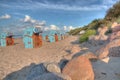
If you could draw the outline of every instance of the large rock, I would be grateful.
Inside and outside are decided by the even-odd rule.
[[[71,50],[71,55],[73,55],[79,52],[81,51],[79,50],[81,50],[79,45],[75,46],[73,46]]]
[[[73,46],[70,52],[70,54],[65,55],[64,58],[68,60],[70,60],[73,56],[74,55],[80,52],[81,50],[81,49],[79,45],[74,45],[76,46]]]
[[[93,35],[89,37],[89,40],[107,40],[108,38],[109,37],[105,35],[105,34],[108,29],[107,27],[102,27],[98,28],[98,35],[95,36]]]
[[[45,74],[44,74],[34,78],[33,80],[71,80],[71,78],[69,76],[61,74],[55,73],[47,73]]]
[[[46,67],[47,71],[57,73],[61,73],[61,70],[58,64],[56,63],[49,63]]]
[[[98,28],[98,31],[99,35],[95,37],[95,40],[107,40],[108,38],[109,37],[105,35],[105,34],[108,29],[107,27],[101,27],[103,28]]]
[[[32,80],[36,77],[44,74],[48,72],[47,71],[43,64],[37,64],[39,65],[34,65],[31,69],[27,77],[27,80]]]
[[[97,59],[97,57],[94,53],[90,52],[87,52],[82,55],[80,56],[83,56],[91,60],[93,59]]]
[[[115,28],[118,24],[117,22],[114,22],[111,27],[111,28]]]
[[[72,80],[94,80],[94,74],[91,63],[88,58],[81,56],[78,57],[73,59],[67,63],[62,72],[62,73],[67,75],[71,77]]]
[[[119,47],[118,49],[114,49],[116,48],[120,46],[120,39],[116,39],[110,42],[106,45],[104,46],[96,52],[96,55],[99,56],[97,57],[101,59],[106,57],[109,56],[118,56],[119,58],[120,55],[119,50],[120,52]]]
[[[119,24],[115,22],[113,23],[111,29],[112,27],[112,32],[115,32],[120,31],[120,24]]]
[[[61,61],[60,59],[59,65],[61,70],[63,70],[63,69],[65,66],[69,61],[66,59],[62,59]]]
[[[113,33],[112,33],[109,38],[110,41],[114,40],[120,37],[120,31],[118,31]]]
[[[95,75],[95,80],[120,80],[120,68],[119,70],[120,66],[120,57],[109,57],[105,58],[103,61],[103,58],[101,62],[101,60],[99,60],[96,62],[94,62],[92,63]]]

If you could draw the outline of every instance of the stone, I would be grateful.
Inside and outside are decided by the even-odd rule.
[[[73,55],[79,52],[80,52],[81,49],[80,49],[79,45],[75,45],[77,46],[73,46],[71,50],[71,54]]]
[[[68,60],[72,59],[73,56],[81,51],[81,49],[79,45],[75,45],[77,46],[73,46],[70,52],[70,54],[65,55],[64,58]]]
[[[87,58],[83,56],[78,56],[80,57],[75,58],[68,62],[62,71],[62,73],[67,75],[71,77],[72,80],[94,80],[94,74],[91,63],[88,58]]]
[[[47,73],[47,71],[43,64],[37,64],[39,65],[35,65],[31,68],[29,73],[27,77],[27,80],[32,80],[36,77],[41,75],[45,73]]]
[[[39,76],[33,79],[34,80],[70,80],[72,79],[68,76],[62,74],[52,73],[46,73],[44,74]]]
[[[100,60],[106,63],[108,63],[110,59],[111,58],[107,57],[103,59]]]
[[[99,60],[96,62],[94,62],[92,63],[95,75],[95,80],[120,80],[120,76],[117,76],[116,73],[119,74],[120,72],[120,68],[119,70],[120,64],[120,58],[118,57],[108,57],[110,58],[106,57],[108,58],[104,58],[104,61],[102,60],[103,61]]]
[[[95,60],[96,59],[97,61],[97,57],[94,53],[90,52],[87,52],[82,55],[80,56],[83,56],[91,60]]]
[[[49,63],[46,67],[47,71],[57,73],[61,73],[61,70],[58,64],[56,63]]]
[[[110,42],[111,41],[120,37],[120,31],[112,33],[109,37]]]
[[[114,22],[111,27],[112,28],[116,28],[114,27],[118,25],[118,23],[116,22]]]
[[[89,40],[107,40],[108,38],[109,37],[105,35],[105,34],[108,29],[107,27],[101,27],[99,28],[98,29],[98,35],[93,36],[95,35],[89,37]]]
[[[66,59],[62,59],[63,60],[60,60],[59,64],[61,71],[69,61]]]
[[[115,32],[120,31],[120,24],[119,24],[116,22],[113,23],[111,29],[112,27],[112,32]]]
[[[111,41],[107,44],[103,46],[103,47],[96,51],[96,54],[100,60],[101,59],[104,58],[108,56],[115,56],[113,57],[118,56],[119,58],[120,54],[119,52],[120,50],[119,49],[120,43],[120,39],[116,39],[112,41]],[[116,47],[117,49],[115,49]],[[117,47],[118,47],[118,48],[117,48]]]

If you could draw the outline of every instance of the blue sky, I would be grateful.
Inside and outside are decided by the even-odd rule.
[[[69,30],[76,27],[80,27],[84,25],[86,25],[92,21],[92,20],[100,18],[104,18],[105,15],[107,10],[114,4],[119,0],[0,0],[0,31],[14,31],[19,32],[23,31],[26,27],[31,26],[36,26],[40,27],[44,30],[54,29]]]

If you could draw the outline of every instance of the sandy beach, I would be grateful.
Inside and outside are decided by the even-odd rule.
[[[75,44],[77,39],[77,37],[69,36],[69,37],[65,39],[58,42],[50,43],[45,41],[44,40],[43,45],[41,48],[25,49],[24,47],[24,43],[23,45],[22,39],[15,39],[15,44],[14,46],[0,47],[0,80],[5,80],[7,79],[3,79],[7,76],[12,73],[14,74],[12,75],[16,75],[17,73],[16,73],[17,71],[20,73],[18,74],[19,80],[24,80],[23,74],[24,75],[26,75],[29,68],[30,68],[31,64],[37,64],[45,62],[59,62],[63,57],[64,56],[68,54],[71,49],[73,45],[77,45],[79,44]],[[19,70],[25,69],[24,68],[26,69],[23,71],[19,72]],[[28,68],[25,68],[26,66]],[[12,80],[11,78],[10,80]],[[17,78],[16,80],[18,80]]]

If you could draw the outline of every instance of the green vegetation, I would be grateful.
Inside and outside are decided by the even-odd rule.
[[[106,26],[110,29],[105,33],[108,34],[112,33],[111,26],[113,22],[117,22],[120,23],[120,1],[118,2],[117,3],[113,5],[114,6],[109,9],[108,10],[105,16],[105,18],[101,19],[96,19],[92,21],[92,22],[87,25],[80,28],[76,28],[76,29],[70,31],[69,34],[72,35],[78,35],[80,31],[84,30],[85,32],[86,30],[85,34],[81,35],[80,36],[79,42],[81,43],[82,42],[87,41],[89,36],[92,35],[96,34],[97,29],[100,27],[102,27]]]
[[[96,34],[96,30],[88,30],[82,35],[81,36],[79,40],[80,43],[84,42],[88,40],[89,36],[94,35]]]
[[[92,21],[92,22],[87,25],[80,28],[76,28],[76,29],[70,31],[69,34],[72,35],[78,35],[80,31],[84,30],[87,31],[85,30],[95,29],[96,30],[100,27],[106,26],[110,28],[113,22],[117,22],[120,23],[120,1],[118,2],[117,3],[113,5],[114,6],[110,8],[107,12],[104,19],[96,19]]]

